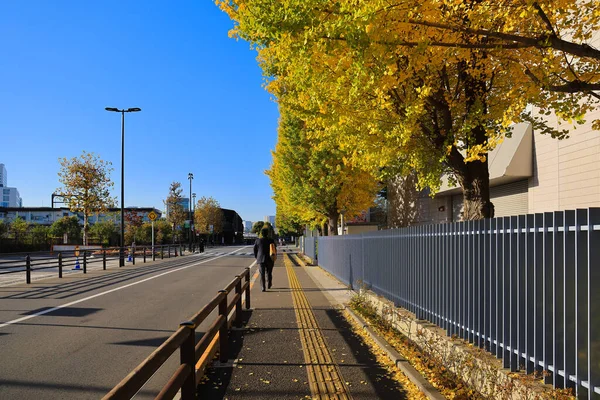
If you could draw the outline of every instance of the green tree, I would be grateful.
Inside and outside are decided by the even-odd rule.
[[[35,225],[31,230],[31,234],[33,243],[38,245],[47,243],[50,228],[46,226],[42,225]]]
[[[144,223],[137,229],[136,234],[136,243],[151,244],[152,240],[152,224],[151,222],[147,222],[145,223]],[[155,243],[159,243],[156,240],[156,235],[155,238]],[[156,229],[155,232],[156,234]]]
[[[63,237],[66,232],[68,237],[68,241],[72,243],[78,243],[81,236],[81,226],[79,223],[79,218],[76,216],[65,216],[60,219],[55,221],[51,226],[49,232],[52,237],[61,238]]]
[[[10,225],[10,231],[13,235],[17,244],[23,241],[24,237],[27,232],[29,225],[23,218],[17,217]]]
[[[339,215],[341,210],[346,210],[347,216],[355,215],[371,206],[379,187],[373,176],[356,167],[349,161],[350,153],[338,146],[332,145],[325,140],[319,139],[315,130],[308,128],[306,122],[292,115],[283,107],[279,126],[278,141],[273,157],[273,164],[267,173],[271,179],[271,185],[275,194],[274,198],[279,211],[289,217],[295,217],[296,222],[303,221],[315,225],[326,222],[330,228],[330,233],[336,236]]]
[[[2,238],[6,236],[9,230],[9,225],[3,221],[0,221],[0,238]]]
[[[261,231],[266,222],[263,221],[258,221],[254,223],[252,229],[251,228],[251,233],[260,234]]]
[[[281,211],[278,205],[276,213],[276,224],[278,231],[279,236],[300,236],[303,230],[303,226],[299,218],[293,215],[289,216]]]
[[[116,225],[113,220],[108,219],[106,220],[97,222],[90,227],[90,235],[96,237],[104,245],[108,245],[110,242],[110,238],[118,234],[118,230]]]
[[[89,216],[94,213],[106,211],[109,207],[115,204],[115,199],[110,196],[110,190],[113,186],[113,182],[110,179],[110,174],[112,170],[111,163],[100,159],[97,155],[83,151],[82,155],[79,158],[75,157],[70,159],[64,158],[59,158],[61,169],[58,174],[59,180],[63,186],[57,190],[57,194],[62,195],[71,211],[82,213],[84,218],[83,231],[83,244],[88,245]]]
[[[172,242],[173,232],[171,223],[164,219],[159,220],[155,221],[155,244],[163,244]]]
[[[262,235],[262,229],[266,228],[269,230],[268,237],[274,239],[275,239],[276,235],[273,227],[270,222],[264,222],[260,232],[259,230],[259,233],[260,237],[264,237]]]
[[[173,230],[173,235],[175,235],[183,229],[183,225],[187,215],[182,204],[183,198],[182,194],[183,190],[180,182],[173,182],[170,186],[168,195],[165,204],[167,208],[167,221],[172,224]]]
[[[125,232],[125,242],[130,244],[137,239],[137,234],[139,229],[143,224],[143,217],[138,214],[137,212],[133,211],[129,211],[125,213],[124,218],[126,223]]]

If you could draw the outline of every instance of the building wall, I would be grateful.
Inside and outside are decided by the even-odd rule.
[[[529,180],[522,180],[506,184],[490,187],[490,197],[495,209],[495,217],[501,217],[515,215],[521,215],[529,213],[528,200],[528,192]],[[462,193],[451,196],[452,208],[452,216],[451,221],[462,221],[463,197]]]
[[[67,216],[78,216],[80,224],[83,224],[83,214],[71,212],[68,208],[56,208],[44,207],[32,208],[26,207],[17,209],[13,208],[6,208],[0,207],[0,220],[9,223],[18,217],[23,219],[28,223],[33,224],[50,225],[61,218]],[[110,209],[108,213],[93,214],[88,221],[93,224],[99,221],[112,220],[119,225],[120,221],[120,209]],[[160,210],[149,208],[125,208],[125,213],[134,212],[142,217],[143,222],[150,222],[148,215],[149,211],[154,211],[160,218],[161,214]]]
[[[9,187],[2,187],[0,190],[0,207],[22,207],[22,200],[17,189]]]
[[[452,210],[452,205],[451,196],[437,196],[433,198],[430,196],[428,191],[424,191],[420,193],[416,203],[417,212],[413,225],[436,224],[440,223],[451,222],[453,213]]]
[[[591,131],[591,122],[595,119],[600,119],[600,107],[585,117],[586,123],[582,125],[560,123],[555,115],[545,117],[552,126],[561,129],[569,129],[571,133],[569,138],[559,141],[548,136],[534,132],[534,174],[529,183],[529,212],[533,213],[600,206],[600,131]],[[597,31],[589,44],[597,48],[600,44],[600,31]]]
[[[529,183],[529,212],[533,213],[600,206],[600,132],[591,130],[591,121],[600,118],[600,109],[586,117],[585,125],[559,124],[557,117],[547,117],[552,125],[561,129],[570,129],[571,133],[569,138],[560,141],[534,131],[534,174]]]

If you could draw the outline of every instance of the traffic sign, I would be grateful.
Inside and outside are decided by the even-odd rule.
[[[148,218],[152,221],[156,220],[157,216],[157,214],[153,211],[152,211],[148,214]]]

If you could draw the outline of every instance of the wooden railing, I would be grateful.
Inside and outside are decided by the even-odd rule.
[[[240,328],[242,324],[242,303],[243,295],[246,309],[250,309],[250,269],[248,266],[242,274],[238,275],[205,306],[187,321],[182,322],[177,330],[161,345],[105,396],[103,400],[126,399],[131,399],[178,348],[180,352],[180,364],[166,384],[155,399],[173,399],[181,389],[181,400],[190,400],[196,398],[196,388],[202,376],[196,373],[196,367],[200,360],[211,361],[205,354],[210,353],[218,340],[219,361],[227,363],[229,342],[228,333],[230,322]],[[196,344],[195,340],[195,330],[211,313],[216,308],[218,308],[218,316]],[[228,293],[235,293],[228,302]],[[231,319],[227,318],[235,308]],[[205,364],[200,366],[199,370],[204,368]]]

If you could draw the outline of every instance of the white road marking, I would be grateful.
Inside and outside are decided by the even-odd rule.
[[[142,283],[143,283],[162,276],[190,268],[194,266],[218,259],[219,258],[234,254],[241,249],[238,249],[228,254],[225,254],[186,266],[165,272],[142,280],[111,289],[106,291],[61,305],[20,318],[0,324],[0,328],[2,328],[14,324],[39,316],[70,306],[77,304],[114,292]],[[254,266],[254,263],[249,266]]]

